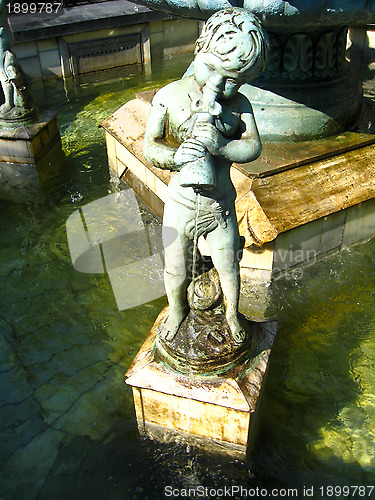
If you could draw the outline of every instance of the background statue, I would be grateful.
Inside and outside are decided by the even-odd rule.
[[[208,20],[196,44],[194,67],[194,74],[165,86],[154,97],[147,125],[144,147],[144,157],[157,167],[174,171],[168,188],[169,196],[164,209],[163,228],[175,228],[178,233],[178,238],[169,245],[167,229],[163,231],[165,250],[165,284],[169,305],[169,314],[159,333],[164,340],[172,341],[188,312],[187,288],[191,280],[192,249],[194,233],[205,238],[209,246],[213,263],[219,275],[225,303],[225,314],[234,344],[243,342],[245,334],[238,319],[238,306],[240,283],[239,270],[240,240],[234,205],[236,194],[230,178],[230,169],[232,162],[251,162],[260,155],[261,144],[250,102],[240,91],[241,85],[254,79],[265,67],[268,39],[258,20],[249,12],[240,8],[232,8],[217,12]]]
[[[13,33],[8,21],[7,10],[5,0],[0,0],[0,80],[4,96],[4,102],[0,107],[0,121],[12,123],[29,123],[37,118],[37,110],[35,102],[30,89],[30,83],[29,79],[22,70],[15,54],[11,51],[14,41]]]

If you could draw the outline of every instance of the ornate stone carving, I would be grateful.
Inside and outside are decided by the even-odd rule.
[[[344,68],[346,46],[347,28],[345,27],[337,33],[333,31],[328,31],[314,35],[307,33],[293,33],[287,38],[282,39],[281,35],[273,33],[269,33],[270,45],[270,51],[266,70],[260,75],[259,79],[268,80],[282,76],[284,79],[293,80],[305,80],[313,78],[326,79],[332,77]]]
[[[337,36],[336,45],[337,68],[340,72],[343,68],[346,60],[345,56],[346,54],[347,38],[348,28],[344,26],[339,32]]]
[[[306,34],[302,33],[298,33],[292,35],[288,40],[284,48],[283,59],[283,68],[282,75],[287,78],[294,79],[292,80],[298,79],[303,80],[312,76],[313,58],[313,46],[311,38]]]
[[[282,48],[280,38],[275,34],[271,33],[269,36],[269,41],[270,45],[269,54],[267,65],[265,70],[260,76],[261,79],[265,79],[276,78],[280,76],[281,65],[282,59]]]
[[[327,32],[319,37],[316,47],[315,58],[315,70],[314,72],[315,76],[327,77],[332,76],[336,73],[337,69],[336,44],[336,35],[332,32]]]

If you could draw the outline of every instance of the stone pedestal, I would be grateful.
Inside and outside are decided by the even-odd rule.
[[[63,155],[61,148],[61,140],[57,122],[57,114],[50,111],[43,111],[37,123],[30,125],[25,125],[12,129],[0,129],[0,197],[17,201],[29,200],[36,201],[42,197],[56,182],[61,175],[61,162]]]
[[[158,317],[148,337],[142,346],[126,375],[126,383],[132,386],[137,422],[141,434],[162,441],[183,441],[186,437],[191,443],[215,450],[224,450],[238,454],[246,453],[250,426],[258,399],[270,352],[276,332],[277,322],[252,323],[255,356],[245,358],[237,365],[218,376],[183,375],[172,370],[164,363],[157,360],[155,354],[155,341],[158,328],[169,312],[166,307]]]

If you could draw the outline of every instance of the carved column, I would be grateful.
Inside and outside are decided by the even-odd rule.
[[[340,132],[349,128],[356,122],[360,109],[362,93],[358,80],[345,58],[347,27],[336,26],[329,29],[288,31],[284,29],[269,28],[271,50],[266,70],[259,78],[246,87],[245,91],[253,105],[258,126],[262,136],[271,139],[301,140],[321,137]]]

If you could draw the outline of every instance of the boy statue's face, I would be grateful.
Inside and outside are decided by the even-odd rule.
[[[239,72],[235,70],[230,70],[223,68],[223,63],[221,59],[213,53],[207,52],[200,52],[195,56],[194,67],[194,74],[195,80],[201,90],[210,79],[210,84],[218,89],[218,99],[230,99],[235,95],[242,84],[243,80]]]

